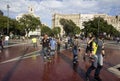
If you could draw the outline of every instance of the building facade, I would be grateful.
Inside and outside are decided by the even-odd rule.
[[[96,17],[101,17],[109,23],[107,24],[110,24],[114,27],[119,31],[120,31],[120,15],[116,16],[110,16],[106,14],[54,14],[52,17],[52,27],[60,27],[61,29],[61,35],[65,34],[64,33],[63,29],[59,21],[60,21],[61,18],[68,19],[68,20],[72,20],[76,25],[80,27],[80,29],[83,29],[84,28],[83,23],[83,22],[87,21],[92,20]]]
[[[114,16],[110,16],[106,14],[95,14],[94,17],[101,17],[108,22],[108,24],[112,25],[112,26],[118,30],[120,33],[120,15]]]
[[[87,22],[87,21],[95,19],[94,18],[94,14],[81,14],[80,24],[80,28],[83,29],[83,27],[84,29],[83,22]]]
[[[60,21],[60,19],[64,18],[65,19],[72,20],[79,28],[80,26],[80,14],[54,14],[52,17],[52,25],[53,29],[55,27],[60,27],[61,29],[61,35],[65,34],[64,33],[63,28],[59,21]]]

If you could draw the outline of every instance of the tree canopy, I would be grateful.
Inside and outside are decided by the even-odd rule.
[[[3,32],[7,32],[3,30],[7,29],[7,23],[8,17],[0,15],[0,32],[5,33]]]
[[[81,33],[80,32],[80,28],[77,26],[76,25],[72,20],[62,19],[64,18],[60,19],[60,24],[62,25],[66,35],[73,35]]]
[[[24,15],[19,19],[20,27],[22,28],[20,29],[24,31],[24,29],[27,35],[29,35],[27,34],[31,31],[34,31],[39,27],[41,26],[41,23],[39,19],[33,16],[34,15],[26,14],[28,15]]]
[[[111,25],[107,23],[107,20],[106,22],[103,18],[99,17],[96,17],[98,18],[95,18],[92,20],[84,22],[83,25],[84,26],[83,33],[84,31],[86,36],[90,33],[92,33],[96,35],[102,34],[105,33],[108,35],[112,35],[115,36],[120,33]]]
[[[52,31],[48,26],[44,25],[42,25],[41,28],[41,35],[48,34],[50,37],[52,32]]]
[[[61,29],[60,27],[54,27],[52,30],[52,31],[54,34],[56,36],[60,35]]]

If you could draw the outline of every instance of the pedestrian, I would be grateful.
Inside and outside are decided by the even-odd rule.
[[[94,77],[95,80],[100,81],[101,81],[101,79],[99,75],[100,75],[100,72],[103,66],[103,58],[105,54],[103,40],[102,42],[102,38],[100,35],[98,38],[94,39],[93,43],[92,44],[92,48],[93,48],[92,52],[92,56],[94,61],[92,61],[91,65],[88,69],[86,73],[86,80],[89,81],[91,71],[94,70],[95,70]]]
[[[53,56],[54,56],[56,48],[56,43],[55,38],[52,38],[50,41],[50,55]]]
[[[75,35],[72,48],[73,56],[73,62],[74,64],[78,62],[78,57],[79,45],[78,37],[76,36]]]
[[[32,39],[32,41],[33,47],[36,48],[37,46],[37,40],[34,36]]]
[[[50,41],[47,34],[45,34],[43,39],[42,40],[42,47],[44,56],[44,60],[51,58],[50,57],[49,50],[50,52]]]
[[[60,53],[61,41],[59,37],[57,40],[57,53],[59,54]]]
[[[117,45],[120,41],[120,37],[115,38],[117,39]]]
[[[2,37],[0,37],[0,52],[2,52],[3,48],[3,44]]]
[[[85,53],[83,57],[83,60],[85,61],[90,58],[88,57],[91,57],[93,48],[92,49],[92,45],[94,38],[94,36],[89,36],[89,38],[87,42],[87,45]]]
[[[68,45],[68,38],[66,36],[65,41],[65,48],[67,51]]]
[[[6,34],[5,38],[4,42],[5,40],[5,45],[7,46],[9,42],[9,36],[7,35]]]

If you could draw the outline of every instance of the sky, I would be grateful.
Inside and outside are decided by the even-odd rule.
[[[2,10],[5,16],[8,16],[7,9],[7,5],[8,3],[10,7],[9,10],[9,17],[14,18],[20,14],[25,13],[29,12],[28,11],[28,7],[30,6],[33,6],[34,8],[35,14],[39,16],[42,23],[43,23],[49,26],[50,28],[52,25],[52,14],[56,13],[65,14],[94,14],[98,13],[112,15],[120,15],[120,0],[0,0],[0,10]]]

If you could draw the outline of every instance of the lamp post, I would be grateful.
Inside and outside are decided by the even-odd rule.
[[[99,31],[100,33],[99,29],[100,31],[99,26],[100,21],[100,17],[99,15],[98,24],[98,33],[97,31],[99,37]]]
[[[7,3],[7,11],[8,15],[7,24],[7,34],[9,34],[9,9],[10,7]]]

